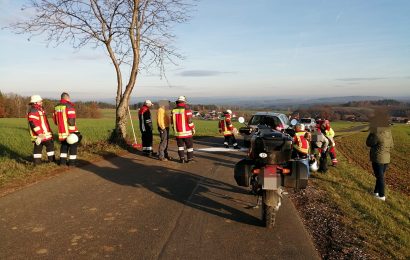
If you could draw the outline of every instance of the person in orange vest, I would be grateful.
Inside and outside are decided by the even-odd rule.
[[[143,154],[147,156],[152,156],[153,154],[153,146],[152,148],[153,140],[153,130],[150,109],[153,105],[153,103],[149,100],[145,100],[143,106],[139,109],[138,113],[139,121],[139,125],[142,136],[142,146]]]
[[[236,130],[233,125],[231,119],[232,113],[233,112],[229,109],[225,111],[224,110],[223,115],[218,124],[220,134],[221,133],[223,133],[224,137],[224,146],[225,148],[229,148],[229,144],[232,143],[235,150],[236,149],[240,149],[240,148],[237,143],[234,133]]]
[[[27,117],[29,125],[29,130],[34,147],[33,152],[33,161],[35,165],[39,165],[41,162],[43,146],[47,147],[46,148],[47,155],[49,163],[55,161],[54,145],[53,140],[53,135],[47,118],[46,113],[43,107],[43,100],[40,95],[33,95],[30,99],[30,108],[27,114]]]
[[[74,134],[78,136],[78,140],[81,141],[82,137],[77,127],[76,122],[76,112],[74,103],[72,103],[69,94],[65,92],[62,92],[60,102],[54,107],[53,120],[56,125],[58,129],[59,141],[61,142],[60,155],[60,160],[59,164],[62,166],[68,165],[71,166],[77,166],[77,157],[78,141],[74,143],[70,144],[67,141],[67,139],[70,134]]]
[[[332,161],[332,166],[336,166],[338,162],[337,158],[336,157],[335,142],[334,138],[335,134],[334,130],[331,128],[329,120],[324,120],[320,126],[322,133],[328,138],[329,142],[329,150],[328,152]]]
[[[185,96],[179,96],[176,102],[176,107],[172,111],[172,116],[171,114],[173,128],[177,143],[178,149],[178,154],[180,159],[180,163],[187,163],[193,160],[193,136],[195,133],[195,127],[192,121],[192,111],[187,107],[186,100]],[[187,156],[185,160],[185,146],[187,151]]]
[[[305,131],[305,127],[304,124],[299,124],[298,122],[295,127],[295,134],[293,137],[293,145],[292,158],[307,158],[308,156],[310,147],[308,139],[308,135]]]

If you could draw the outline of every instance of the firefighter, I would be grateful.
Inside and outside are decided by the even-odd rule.
[[[231,120],[232,112],[233,111],[229,110],[229,109],[225,111],[224,110],[223,115],[218,124],[220,133],[223,133],[225,139],[224,140],[224,146],[225,148],[229,148],[229,144],[232,143],[235,150],[236,149],[240,149],[240,148],[237,143],[235,137],[234,132],[237,131],[234,127]]]
[[[149,100],[145,100],[143,106],[139,109],[138,113],[140,130],[142,135],[142,146],[143,154],[147,156],[152,156],[153,154],[153,146],[152,148],[153,140],[153,130],[150,109],[153,105],[153,103]]]
[[[164,161],[168,161],[170,158],[168,154],[169,131],[170,120],[169,109],[170,105],[170,101],[166,100],[167,101],[160,101],[159,104],[159,108],[157,114],[157,121],[158,129],[160,136],[161,139],[158,151],[159,156],[159,160]]]
[[[332,166],[336,166],[338,162],[337,157],[336,159],[335,143],[334,139],[335,133],[333,129],[331,128],[329,120],[324,120],[320,126],[320,128],[321,130],[329,141],[329,154],[332,161]]]
[[[315,128],[312,135],[311,146],[313,150],[314,151],[312,151],[315,157],[319,162],[319,167],[318,171],[322,173],[326,173],[327,171],[327,154],[329,142],[327,138],[325,137],[320,128]]]
[[[192,121],[192,111],[187,107],[186,100],[185,96],[179,96],[176,102],[176,107],[172,111],[172,123],[175,137],[177,142],[178,150],[178,154],[180,159],[180,163],[184,163],[189,162],[193,160],[193,136],[195,133],[195,127]],[[187,156],[185,160],[185,150],[184,146],[186,146],[187,152]]]
[[[80,142],[82,137],[78,129],[76,123],[76,114],[75,105],[71,101],[69,94],[65,92],[62,92],[60,102],[54,107],[53,122],[57,125],[58,131],[59,140],[61,144],[60,153],[60,160],[59,164],[62,166],[68,165],[69,166],[77,166],[77,157],[78,141],[74,143],[70,144],[67,141],[67,137],[71,134],[76,134]]]
[[[292,158],[307,158],[308,156],[310,147],[307,134],[305,131],[305,126],[302,124],[298,123],[295,127],[295,134],[293,137],[293,143]]]
[[[47,155],[49,163],[55,161],[54,145],[53,140],[53,135],[47,118],[46,113],[42,105],[42,100],[41,96],[37,95],[33,95],[30,99],[30,108],[28,112],[27,117],[29,125],[29,129],[32,141],[34,145],[33,154],[33,161],[35,165],[39,165],[41,162],[43,146],[47,147],[46,148]]]

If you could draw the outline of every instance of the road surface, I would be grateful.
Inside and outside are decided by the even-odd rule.
[[[256,198],[248,194],[247,189],[236,186],[233,176],[233,164],[244,156],[244,152],[233,151],[212,152],[205,148],[221,146],[222,140],[212,139],[198,139],[194,148],[203,150],[195,152],[196,161],[188,164],[180,164],[176,161],[164,162],[130,153],[122,156],[91,163],[84,167],[71,169],[55,177],[43,181],[0,198],[0,259],[100,259],[104,258],[127,259],[318,259],[319,257],[293,205],[286,197],[278,214],[276,225],[272,231],[261,226],[260,209],[253,208]],[[176,150],[173,146],[171,155],[176,157]]]

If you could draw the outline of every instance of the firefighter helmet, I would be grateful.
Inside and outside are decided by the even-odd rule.
[[[226,110],[227,113],[231,115],[232,113],[232,111],[228,109],[229,110]]]
[[[299,123],[297,124],[296,124],[295,128],[296,132],[305,131],[305,125],[300,123]]]
[[[177,100],[179,102],[186,102],[186,97],[184,96],[179,96]]]
[[[30,97],[30,103],[34,103],[41,102],[43,100],[40,95],[34,95]]]
[[[318,171],[319,167],[318,166],[317,160],[315,159],[311,161],[310,162],[310,167],[309,165],[310,171],[314,172]]]
[[[144,104],[148,106],[152,106],[152,101],[150,100],[145,100]]]
[[[70,143],[70,145],[78,142],[79,138],[78,137],[75,133],[71,133],[67,138],[66,140],[69,145]]]

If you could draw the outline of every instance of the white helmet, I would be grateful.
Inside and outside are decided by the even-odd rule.
[[[295,130],[298,131],[305,131],[305,125],[300,123],[298,123],[297,125],[296,123]]]
[[[227,113],[231,115],[232,113],[232,111],[228,109],[229,110],[226,110]]]
[[[71,133],[67,138],[66,140],[69,145],[70,143],[70,145],[78,142],[79,138],[78,137],[75,133]]]
[[[186,102],[186,97],[184,96],[179,96],[177,100],[177,101],[182,102]]]
[[[43,100],[40,95],[34,95],[30,97],[30,103],[34,103],[41,102]]]
[[[318,171],[319,167],[318,166],[317,160],[312,160],[310,163],[310,167],[309,167],[311,172],[315,172]]]
[[[148,106],[152,106],[152,101],[150,100],[145,100],[144,104]]]

